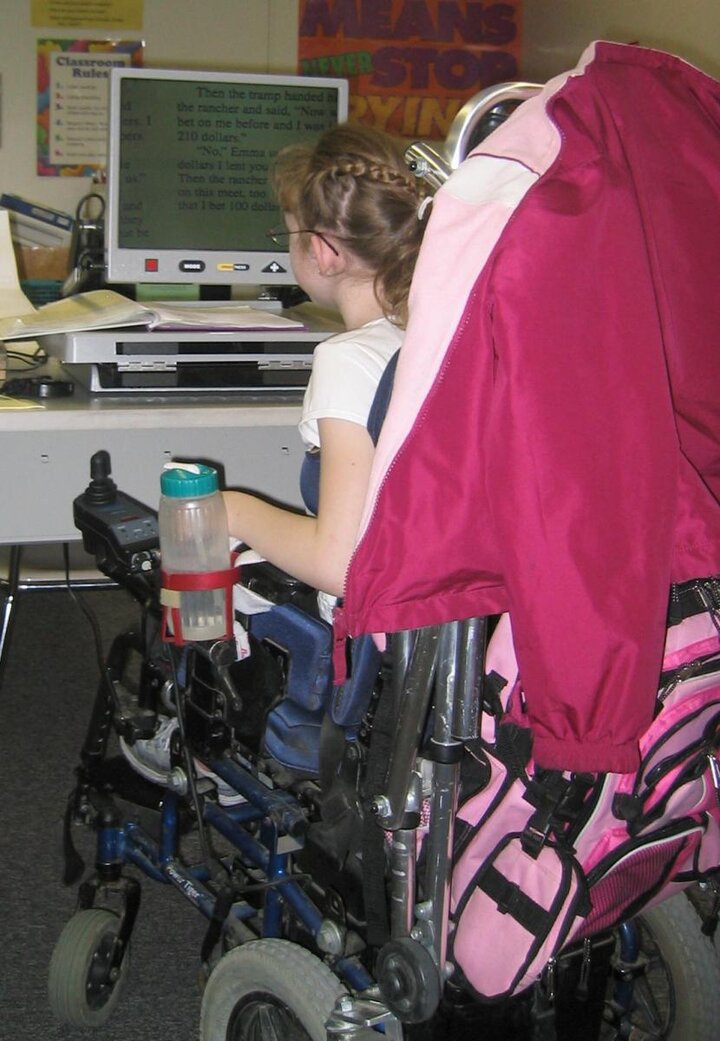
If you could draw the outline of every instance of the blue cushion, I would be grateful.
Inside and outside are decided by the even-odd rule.
[[[313,712],[326,707],[332,686],[332,629],[326,622],[307,614],[293,604],[283,604],[263,613],[251,616],[249,625],[250,631],[256,639],[265,641],[281,649],[287,655],[287,690],[286,697],[300,707]]]
[[[265,745],[268,752],[275,760],[286,766],[315,777],[319,771],[319,758],[320,732],[324,713],[323,709],[313,713],[285,700],[275,707],[268,715],[266,723]]]

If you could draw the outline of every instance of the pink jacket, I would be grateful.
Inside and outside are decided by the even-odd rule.
[[[437,193],[413,287],[410,320],[390,408],[378,445],[365,517],[346,583],[345,618],[349,633],[388,632],[509,610],[537,762],[562,769],[628,772],[638,764],[637,740],[650,722],[662,655],[670,583],[720,573],[720,84],[676,57],[632,46],[596,42],[588,48],[576,69],[552,81],[485,141]]]

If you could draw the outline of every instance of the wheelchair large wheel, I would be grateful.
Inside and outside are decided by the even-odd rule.
[[[118,915],[106,909],[93,908],[79,911],[66,924],[53,951],[49,969],[48,986],[49,1003],[56,1018],[63,1023],[80,1027],[97,1027],[106,1021],[118,1002],[129,968],[129,946],[125,952],[119,969],[110,970],[114,946],[120,923]]]
[[[226,953],[211,974],[203,995],[200,1034],[201,1041],[301,1041],[326,1041],[325,1024],[338,996],[346,992],[342,984],[324,964],[309,951],[285,940],[270,939],[253,941]]]
[[[717,1041],[720,1018],[720,963],[712,943],[702,932],[699,917],[683,892],[644,912],[638,918],[640,955],[644,965],[634,983],[633,1006],[631,1017],[633,1041]],[[601,1041],[610,1041],[619,1035],[606,1023]]]

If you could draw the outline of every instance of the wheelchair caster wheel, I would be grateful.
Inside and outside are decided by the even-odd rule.
[[[441,996],[441,983],[437,968],[430,952],[420,944],[411,939],[404,938],[387,942],[379,952],[376,968],[376,975],[382,996],[387,1006],[403,1023],[420,1023],[430,1019],[438,1007]]]
[[[700,919],[685,893],[678,893],[669,899],[642,912],[636,920],[639,931],[640,970],[633,979],[633,1003],[628,1015],[632,1038],[662,1038],[668,1041],[716,1041],[720,1019],[720,968],[711,941],[701,931]],[[607,1020],[600,1035],[600,1041],[621,1036],[616,1030],[615,1015],[618,980],[614,977],[607,986]]]
[[[115,943],[120,924],[120,918],[113,912],[98,907],[79,911],[66,924],[54,949],[49,968],[48,989],[49,1002],[54,1015],[60,1022],[79,1027],[96,1027],[107,1020],[117,1004],[126,979],[129,966],[129,947],[125,951],[119,965],[114,965]]]
[[[296,1041],[326,1041],[326,1023],[339,996],[347,991],[330,969],[309,951],[285,940],[251,940],[225,954],[211,974],[203,995],[200,1033],[201,1041],[269,1041],[280,1038]]]

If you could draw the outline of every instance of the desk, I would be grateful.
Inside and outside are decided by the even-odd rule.
[[[300,412],[300,400],[239,395],[90,395],[78,384],[72,398],[50,399],[42,410],[0,412],[0,544],[13,544],[74,541],[80,537],[72,518],[72,500],[85,489],[90,477],[89,463],[92,453],[105,448],[111,455],[113,478],[120,489],[154,508],[158,503],[160,474],[164,464],[172,459],[204,460],[220,467],[224,486],[256,490],[290,505],[300,505],[298,482],[303,452],[297,429]],[[46,372],[67,378],[67,372],[52,362]]]
[[[0,545],[11,546],[8,580],[0,582],[4,598],[0,608],[0,666],[1,670],[19,585],[20,546],[36,543],[76,542],[81,537],[73,522],[72,502],[90,482],[90,456],[102,448],[110,453],[113,479],[121,490],[154,508],[158,507],[160,474],[164,463],[174,459],[207,461],[217,466],[223,476],[223,486],[256,490],[288,505],[300,505],[298,482],[303,451],[297,429],[300,412],[300,401],[237,394],[224,396],[196,395],[91,396],[78,384],[72,397],[49,400],[43,409],[0,412]],[[51,361],[42,373],[68,378],[57,362]]]

